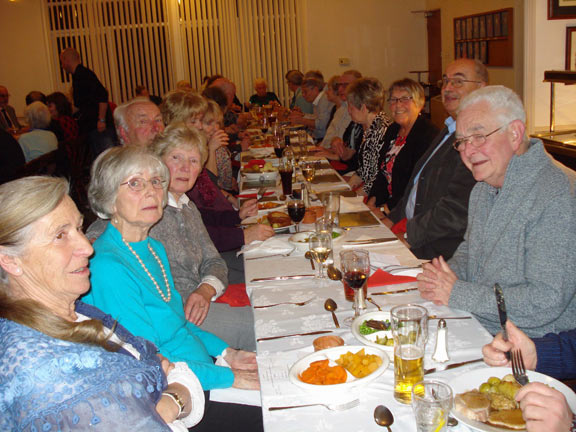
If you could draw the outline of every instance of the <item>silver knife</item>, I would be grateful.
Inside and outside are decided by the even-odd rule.
[[[507,317],[507,313],[506,306],[502,289],[498,283],[495,283],[493,287],[496,299],[500,324],[502,331],[503,340],[508,341],[508,336],[506,328]],[[505,353],[507,359],[510,360],[510,351]]]
[[[295,275],[279,276],[273,277],[255,278],[250,280],[250,282],[272,281],[279,280],[303,279],[308,278],[314,278],[315,276],[316,275],[307,274],[303,274],[301,275]]]
[[[451,364],[442,369],[442,367],[438,372],[442,372],[442,371],[455,368],[466,365],[483,361],[483,357],[478,359],[470,360]],[[424,370],[424,375],[425,375],[437,372],[437,369],[438,368],[430,368],[432,369],[428,369]]]
[[[326,331],[318,331],[303,333],[292,334],[286,335],[267,337],[259,338],[258,337],[257,342],[269,340],[273,340],[282,338],[299,336],[316,335],[321,334],[332,333],[331,329]]]
[[[396,238],[377,238],[373,239],[357,240],[349,240],[345,242],[347,243],[354,243],[358,244],[371,243],[382,243],[389,242],[398,241],[398,238],[394,237]]]
[[[416,291],[419,289],[417,288],[407,288],[409,289],[405,289],[393,291],[386,291],[382,292],[370,293],[370,295],[385,295],[403,293],[412,291]]]

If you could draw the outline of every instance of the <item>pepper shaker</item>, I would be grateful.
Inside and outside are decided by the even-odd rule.
[[[440,319],[438,323],[436,342],[432,360],[441,363],[446,362],[450,360],[447,349],[447,333],[446,322],[444,319]]]

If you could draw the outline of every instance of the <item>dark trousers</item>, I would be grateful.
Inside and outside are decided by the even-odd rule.
[[[191,432],[263,432],[263,428],[262,411],[261,407],[228,403],[216,402],[209,401],[210,394],[206,390],[205,395],[206,403],[204,416],[201,422],[189,430]]]

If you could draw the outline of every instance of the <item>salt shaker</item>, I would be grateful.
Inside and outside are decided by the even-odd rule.
[[[448,355],[447,346],[447,333],[446,322],[444,319],[440,319],[438,323],[436,342],[432,360],[441,363],[446,362],[450,359]]]

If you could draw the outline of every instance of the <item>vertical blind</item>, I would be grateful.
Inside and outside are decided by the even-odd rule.
[[[303,69],[305,55],[302,40],[302,13],[304,0],[44,0],[50,29],[49,39],[56,79],[54,87],[64,92],[69,89],[70,79],[59,67],[57,54],[67,47],[75,47],[81,54],[83,63],[93,70],[110,92],[110,99],[119,104],[133,98],[135,85],[144,84],[152,94],[162,95],[174,87],[177,81],[183,79],[190,81],[193,87],[200,88],[204,76],[222,74],[236,83],[238,96],[245,101],[253,92],[253,80],[260,77],[267,79],[269,90],[275,91],[282,102],[287,103],[289,96],[283,75],[290,69]],[[182,70],[175,69],[174,64],[183,64]],[[175,14],[171,14],[171,8],[178,8]]]

